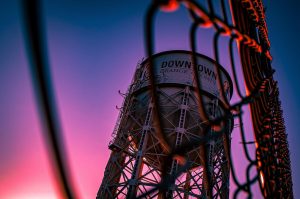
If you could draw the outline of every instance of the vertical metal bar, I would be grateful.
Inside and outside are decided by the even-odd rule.
[[[189,94],[190,90],[189,86],[186,86],[184,90],[182,100],[180,106],[180,112],[179,119],[176,131],[176,138],[175,145],[175,149],[179,148],[182,142],[182,138],[183,138],[185,122],[187,109],[188,108]],[[174,184],[176,181],[176,175],[178,168],[178,163],[176,159],[173,159],[172,161],[170,174],[171,178],[174,178]],[[172,198],[173,196],[173,190],[171,190],[169,189],[167,193],[167,198]]]
[[[147,146],[147,142],[149,137],[148,134],[150,131],[150,126],[152,119],[153,103],[151,98],[150,100],[147,113],[143,127],[141,134],[140,142],[139,145],[138,150],[136,154],[134,168],[133,166],[132,176],[130,180],[129,181],[129,186],[127,196],[126,198],[129,199],[135,198],[136,196],[137,189],[138,185],[138,179],[141,173],[143,166],[143,158],[145,150]]]

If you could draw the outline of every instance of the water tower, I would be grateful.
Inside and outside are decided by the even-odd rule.
[[[208,197],[219,198],[229,198],[229,167],[224,139],[230,140],[230,135],[233,125],[233,119],[228,114],[223,125],[223,133],[219,137],[215,129],[208,124],[209,120],[204,120],[199,113],[199,95],[196,94],[192,56],[190,51],[177,50],[157,53],[152,57],[154,69],[155,82],[159,107],[158,108],[164,141],[156,131],[156,123],[154,119],[152,98],[149,92],[150,81],[148,71],[149,59],[144,60],[137,68],[132,82],[127,91],[113,134],[113,139],[109,145],[110,150],[112,151],[106,167],[102,182],[96,198],[134,198],[143,195],[147,198],[204,198]],[[225,115],[224,100],[221,96],[220,85],[216,82],[220,79],[228,101],[231,97],[233,92],[231,79],[225,69],[210,58],[197,53],[196,69],[200,80],[201,98],[207,114],[211,120]],[[171,156],[170,151],[166,150],[165,143],[173,150],[178,149],[182,146],[189,146],[187,151],[181,149],[179,156],[175,155]],[[168,184],[165,191],[157,187],[162,184],[162,179],[167,179],[165,175],[173,177],[173,182]],[[220,72],[220,77],[217,74],[216,67]],[[209,185],[211,191],[206,190]]]

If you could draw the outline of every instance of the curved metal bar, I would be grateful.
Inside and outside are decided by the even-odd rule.
[[[55,95],[52,87],[52,83],[47,55],[46,44],[45,45],[42,23],[42,10],[38,0],[23,0],[23,9],[25,29],[25,35],[27,43],[27,50],[30,61],[31,76],[40,116],[41,122],[44,128],[44,137],[49,149],[49,157],[52,162],[53,171],[56,175],[59,190],[64,198],[69,198],[71,199],[76,198],[76,190],[72,188],[72,179],[69,171],[67,157],[65,153],[64,144],[62,136],[62,131],[60,125],[58,112],[56,104]]]
[[[154,1],[150,6],[146,13],[144,31],[145,36],[145,40],[146,54],[149,60],[149,65],[148,69],[150,81],[150,90],[153,101],[154,107],[154,117],[156,125],[156,132],[159,138],[163,148],[165,149],[167,153],[171,153],[171,148],[167,142],[166,140],[167,140],[165,136],[162,132],[161,118],[160,114],[158,110],[159,106],[157,94],[157,89],[155,85],[154,69],[152,56],[154,52],[154,38],[153,40],[154,30],[153,19],[160,4],[156,1]]]

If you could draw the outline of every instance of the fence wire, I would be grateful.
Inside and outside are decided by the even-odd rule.
[[[197,72],[192,72],[196,81],[196,94],[199,101],[198,111],[201,117],[209,122],[205,130],[206,132],[212,127],[219,130],[213,136],[218,137],[223,136],[226,156],[228,160],[232,178],[236,186],[233,197],[238,198],[240,193],[244,192],[249,198],[253,197],[253,185],[258,182],[263,198],[293,198],[290,160],[287,139],[280,101],[277,83],[273,78],[274,70],[271,65],[270,44],[262,0],[219,0],[221,11],[221,17],[216,12],[215,1],[207,0],[208,10],[196,0],[153,0],[146,13],[144,27],[146,55],[149,59],[148,73],[150,80],[150,90],[152,98],[154,120],[157,125],[155,131],[162,142],[166,146],[168,153],[167,159],[171,159],[175,156],[180,156],[185,159],[181,152],[197,147],[203,146],[212,136],[207,134],[203,139],[194,141],[176,148],[170,147],[161,127],[162,115],[160,111],[155,83],[153,62],[154,48],[154,20],[156,13],[162,10],[173,10],[181,4],[191,14],[191,24],[189,37],[193,71],[197,71],[197,30],[204,28],[210,28],[214,30],[214,35],[212,43],[215,66],[218,87],[221,92],[221,98],[225,103],[225,115],[212,120],[204,107],[203,97],[201,93],[201,83]],[[51,89],[51,78],[47,77],[47,64],[45,46],[42,41],[43,35],[39,13],[38,0],[26,0],[24,4],[25,22],[28,38],[28,50],[32,62],[31,66],[32,78],[37,86],[35,90],[41,113],[41,117],[45,123],[46,129],[46,138],[50,145],[54,168],[57,172],[57,180],[63,194],[67,198],[76,198],[75,190],[67,173],[67,166],[64,160],[63,144],[59,138],[60,134],[58,117],[56,114],[55,99]],[[242,181],[238,179],[239,174],[235,171],[237,166],[233,162],[230,147],[230,137],[225,130],[225,120],[229,117],[234,117],[240,125],[238,126],[242,142],[243,152],[247,162],[245,173],[246,178]],[[231,71],[233,75],[233,83],[239,100],[232,104],[227,100],[219,67],[217,67],[220,61],[220,46],[219,42],[221,37],[229,37],[228,48]],[[187,160],[171,178],[167,171],[168,161],[166,161],[161,181],[156,187],[136,197],[141,199],[158,190],[162,193],[164,198],[168,198],[167,188],[174,178],[178,177],[190,165]],[[252,142],[246,139],[244,126],[245,122],[242,109],[246,106],[250,107],[255,140]],[[238,45],[242,68],[247,94],[243,95],[241,88],[245,85],[240,85],[238,79],[238,69],[235,60],[234,45]],[[212,198],[211,177],[207,171],[208,160],[204,157],[204,178],[209,182],[205,184],[208,198]],[[247,144],[254,143],[256,148],[256,158],[251,157]],[[256,168],[256,176],[250,174],[251,168]],[[231,17],[226,11],[226,6],[231,8]],[[234,24],[229,23],[230,17],[234,20]]]
[[[230,55],[230,63],[234,81],[234,85],[239,97],[239,102],[232,104],[226,99],[220,73],[220,68],[215,63],[215,71],[217,71],[217,81],[219,89],[221,88],[221,97],[225,102],[226,114],[221,118],[215,120],[211,120],[205,110],[203,100],[201,93],[201,81],[199,81],[198,73],[194,72],[195,79],[197,83],[196,88],[199,101],[199,112],[202,118],[210,121],[210,125],[220,125],[222,121],[229,117],[230,113],[234,113],[232,117],[238,118],[244,154],[248,162],[246,173],[246,181],[240,182],[235,171],[230,151],[228,136],[224,143],[227,148],[226,155],[230,161],[231,174],[237,189],[233,192],[236,199],[241,191],[247,193],[249,199],[253,197],[251,187],[255,182],[259,181],[262,194],[265,198],[293,198],[289,153],[287,140],[280,102],[278,97],[279,93],[277,83],[273,78],[274,71],[271,66],[271,62],[272,58],[269,51],[270,45],[264,12],[264,8],[261,0],[230,0],[231,12],[235,25],[229,24],[224,0],[221,0],[222,17],[216,16],[213,1],[209,0],[207,2],[209,8],[208,12],[201,4],[196,1],[190,0],[183,0],[179,1],[154,1],[148,10],[146,17],[145,29],[145,33],[147,56],[150,57],[150,63],[149,72],[152,86],[151,92],[156,109],[155,114],[158,124],[160,124],[161,116],[157,99],[157,92],[155,86],[153,61],[151,61],[151,57],[154,53],[154,17],[156,12],[162,7],[166,7],[170,9],[178,4],[183,4],[189,11],[192,17],[192,24],[190,30],[190,47],[192,52],[194,71],[196,71],[197,61],[196,57],[197,49],[197,30],[201,28],[213,28],[215,32],[213,39],[213,43],[214,59],[219,63],[219,46],[218,41],[221,36],[230,37],[228,45]],[[249,143],[246,139],[245,131],[243,125],[243,117],[242,106],[250,105],[256,148],[256,158],[251,158],[247,145]],[[243,73],[247,89],[247,95],[243,96],[238,82],[237,71],[234,57],[233,46],[236,42],[239,47],[239,50]],[[169,154],[172,156],[179,155],[178,151],[185,151],[187,146],[182,146]],[[250,178],[250,171],[252,167],[256,167],[257,173],[254,177]],[[192,146],[198,146],[205,143],[205,139],[196,143],[188,143]],[[167,187],[165,179],[162,179],[162,184],[157,189]],[[208,196],[212,196],[212,188],[208,183]],[[205,178],[211,181],[207,173],[205,174],[207,159],[204,168]],[[145,197],[148,193],[140,195],[139,199]],[[165,178],[167,178],[167,171],[164,171]],[[163,133],[161,135],[162,139],[166,139]],[[163,132],[159,128],[156,132]],[[176,177],[182,173],[178,172]],[[221,134],[225,132],[220,131]]]

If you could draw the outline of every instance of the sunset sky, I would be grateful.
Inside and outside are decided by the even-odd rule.
[[[44,18],[49,59],[54,86],[68,159],[75,186],[82,198],[95,198],[102,179],[104,170],[110,153],[107,147],[118,115],[116,106],[121,106],[123,99],[117,91],[125,92],[130,82],[138,61],[145,57],[143,26],[144,15],[151,0],[106,1],[86,0],[43,0]],[[0,186],[0,198],[9,199],[23,198],[28,199],[43,198],[48,199],[59,198],[52,173],[34,96],[23,32],[23,17],[21,11],[21,5],[19,0],[5,0],[0,3]],[[267,22],[271,44],[271,53],[274,58],[272,66],[276,69],[275,78],[279,82],[280,94],[287,130],[291,156],[295,198],[300,198],[300,179],[300,158],[299,154],[300,148],[300,129],[298,125],[300,112],[300,80],[299,47],[300,23],[295,21],[300,19],[299,12],[299,2],[295,0],[285,1],[277,1],[265,0]],[[190,26],[190,18],[182,6],[176,13],[159,13],[156,17],[156,52],[177,49],[189,50],[188,30]],[[213,34],[212,29],[202,29],[200,33],[198,48],[200,52],[213,58],[211,38]],[[233,132],[232,147],[236,165],[242,165],[237,170],[243,173],[242,155],[238,151],[240,139],[237,133]],[[221,49],[221,64],[231,73],[228,65],[227,46]],[[252,138],[251,123],[246,123],[248,138]],[[224,38],[219,42],[224,45],[229,41]],[[245,114],[244,121],[249,121],[249,115]],[[238,99],[234,97],[233,101]]]

